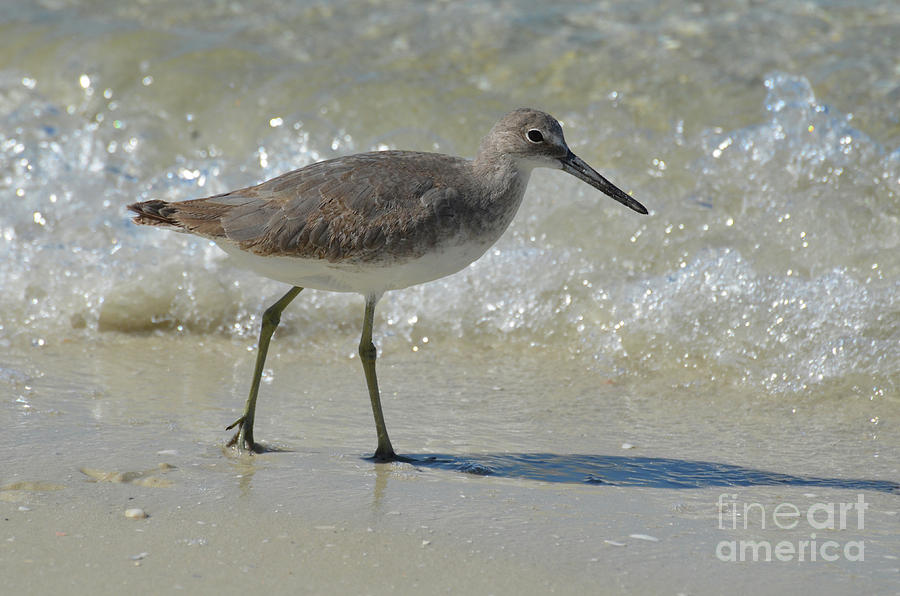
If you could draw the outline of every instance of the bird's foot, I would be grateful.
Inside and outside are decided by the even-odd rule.
[[[264,451],[263,447],[253,441],[253,435],[252,424],[246,424],[246,418],[243,416],[225,428],[228,430],[237,427],[237,431],[233,436],[226,444],[227,447],[233,447],[240,453],[261,453]]]
[[[401,462],[410,463],[415,463],[414,459],[408,457],[397,455],[391,447],[386,448],[378,447],[371,458],[374,462],[379,463]]]

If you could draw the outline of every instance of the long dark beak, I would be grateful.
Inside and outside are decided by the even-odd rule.
[[[647,209],[639,202],[615,186],[570,150],[567,155],[560,159],[562,169],[594,187],[610,197],[637,212],[643,214],[648,214]]]

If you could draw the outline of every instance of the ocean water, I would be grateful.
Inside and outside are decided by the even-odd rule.
[[[887,592],[896,586],[900,376],[900,6],[890,1],[561,2],[195,1],[44,0],[3,4],[0,17],[0,387],[1,502],[11,501],[26,486],[59,486],[62,494],[25,502],[72,517],[73,508],[140,497],[160,525],[183,504],[202,502],[252,527],[257,505],[274,533],[292,510],[311,527],[358,523],[359,536],[388,528],[423,552],[450,544],[473,566],[496,560],[525,565],[561,593],[611,580],[625,592],[720,593],[722,584],[746,591]],[[269,353],[257,418],[257,437],[284,451],[245,461],[219,451],[249,385],[260,315],[287,287],[235,268],[223,252],[203,239],[133,225],[124,206],[139,199],[193,199],[252,184],[317,160],[377,148],[415,149],[473,156],[480,139],[501,115],[518,106],[540,107],[560,118],[573,151],[651,210],[640,217],[563,172],[535,170],[522,207],[508,231],[482,259],[455,276],[385,295],[376,311],[375,334],[386,419],[398,452],[439,456],[423,467],[383,467],[358,459],[375,445],[363,375],[355,356],[364,305],[360,296],[306,291],[286,311]],[[726,489],[771,508],[782,502],[855,502],[859,491],[871,503],[865,564],[766,567],[729,565],[715,560],[717,498]],[[175,466],[158,488],[87,486],[82,467],[142,479],[161,459]],[[773,540],[810,537],[769,531]],[[7,537],[8,562],[21,554]],[[12,525],[17,536],[44,535]]]
[[[537,171],[520,214],[505,237],[479,263],[451,278],[387,296],[381,304],[378,337],[394,338],[394,348],[543,353],[620,380],[655,379],[663,385],[727,388],[782,397],[809,394],[896,404],[900,387],[900,198],[900,81],[896,68],[899,11],[894,3],[791,2],[753,7],[740,2],[659,6],[655,3],[519,3],[211,2],[192,3],[42,2],[12,7],[0,24],[4,49],[0,58],[0,189],[2,193],[0,341],[13,353],[32,354],[62,341],[97,342],[124,333],[201,333],[253,340],[260,310],[284,288],[233,268],[219,250],[203,240],[132,226],[123,205],[142,198],[187,199],[246,185],[326,157],[389,146],[472,155],[480,138],[500,115],[519,104],[540,107],[560,117],[575,151],[651,208],[651,217],[638,217],[577,181],[557,172]],[[287,349],[315,340],[351,354],[359,298],[308,293],[290,309]]]

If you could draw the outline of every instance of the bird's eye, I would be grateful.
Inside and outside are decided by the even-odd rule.
[[[526,139],[531,143],[538,144],[544,142],[544,136],[538,129],[532,129],[527,131],[526,135]]]

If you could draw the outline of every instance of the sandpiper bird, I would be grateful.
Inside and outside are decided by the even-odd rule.
[[[427,282],[458,272],[480,257],[505,231],[519,207],[532,170],[537,166],[564,170],[639,213],[648,214],[645,207],[604,178],[568,148],[560,125],[551,115],[532,109],[518,109],[504,116],[483,139],[474,160],[440,154],[403,151],[370,152],[324,161],[287,173],[257,185],[214,196],[180,202],[153,200],[128,205],[137,224],[159,226],[212,239],[241,266],[294,287],[264,312],[253,379],[242,417],[226,428],[238,428],[228,445],[253,452],[261,449],[254,441],[253,428],[258,390],[270,339],[280,320],[281,313],[304,288],[363,294],[366,300],[359,350],[377,429],[376,461],[398,460],[385,427],[375,369],[376,349],[372,341],[374,308],[384,292]]]

